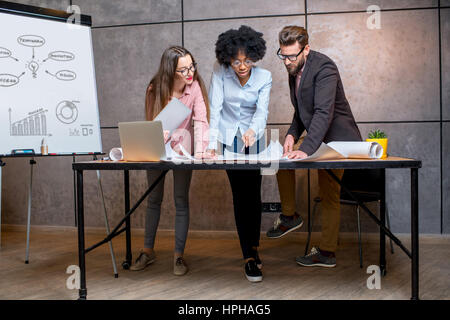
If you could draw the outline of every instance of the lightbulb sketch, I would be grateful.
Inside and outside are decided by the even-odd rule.
[[[32,73],[33,78],[36,78],[37,72],[39,68],[39,64],[37,62],[33,61],[32,61],[28,64],[28,68]]]
[[[65,124],[70,124],[76,121],[76,120],[78,116],[78,110],[74,103],[70,101],[62,101],[57,105],[56,110],[56,116],[59,121]]]
[[[33,112],[30,112],[28,116],[18,121],[12,122],[12,111],[10,107],[9,110],[10,136],[47,136],[47,127],[46,114],[49,110],[43,110],[42,108]]]

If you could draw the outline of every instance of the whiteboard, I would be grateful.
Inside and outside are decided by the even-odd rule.
[[[15,149],[34,149],[35,153],[40,153],[41,142],[45,137],[49,153],[65,154],[101,152],[102,148],[91,34],[90,26],[68,24],[64,22],[0,12],[0,30],[2,30],[0,40],[0,155],[8,155]]]

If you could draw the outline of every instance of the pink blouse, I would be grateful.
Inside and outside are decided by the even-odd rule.
[[[207,113],[206,106],[199,83],[195,81],[190,85],[186,85],[183,93],[179,99],[185,105],[193,111],[172,134],[170,139],[172,148],[177,152],[181,154],[180,143],[184,148],[185,150],[191,154],[201,152],[205,152],[209,142],[209,126],[207,118]]]

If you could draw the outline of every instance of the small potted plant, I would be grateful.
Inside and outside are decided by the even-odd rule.
[[[383,154],[381,158],[383,159],[387,157],[387,153],[388,141],[387,135],[382,131],[378,129],[370,132],[369,131],[368,138],[366,141],[371,142],[376,142],[380,144],[383,148]]]

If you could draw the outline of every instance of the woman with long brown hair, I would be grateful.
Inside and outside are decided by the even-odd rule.
[[[209,107],[207,93],[203,81],[198,72],[194,58],[190,52],[181,46],[172,46],[165,50],[162,56],[158,72],[151,80],[146,91],[146,119],[150,121],[154,119],[169,102],[173,97],[178,99],[193,111],[173,133],[169,139],[168,132],[165,132],[165,142],[170,141],[171,146],[175,151],[180,152],[180,145],[198,159],[209,157],[205,150],[209,142],[208,134]],[[173,173],[174,183],[174,200],[176,209],[175,228],[174,275],[184,275],[188,270],[187,263],[183,257],[189,224],[189,189],[193,170],[182,170],[174,169]],[[149,195],[146,215],[144,248],[130,269],[134,271],[142,270],[156,260],[154,245],[157,228],[159,223],[164,187],[164,180],[163,178]],[[161,171],[147,171],[148,182],[150,186],[160,175]]]

